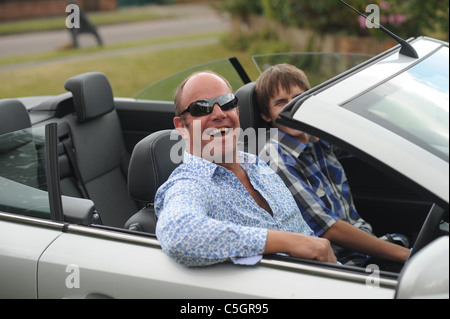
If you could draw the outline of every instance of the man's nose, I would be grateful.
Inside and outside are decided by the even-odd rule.
[[[213,112],[211,114],[212,118],[215,119],[221,119],[226,118],[227,115],[226,114],[217,103],[216,103],[213,108]]]

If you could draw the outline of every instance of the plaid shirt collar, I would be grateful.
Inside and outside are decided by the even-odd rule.
[[[310,135],[309,144],[304,144],[298,141],[291,136],[279,130],[278,130],[277,134],[271,136],[272,140],[276,142],[280,145],[280,147],[284,149],[287,153],[299,158],[302,153],[310,153],[312,150],[311,146],[315,143],[319,143],[326,149],[330,148],[330,144],[322,140],[316,141]]]

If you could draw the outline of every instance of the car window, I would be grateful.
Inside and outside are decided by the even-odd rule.
[[[136,99],[153,100],[168,101],[173,102],[175,92],[179,85],[190,75],[195,72],[209,70],[217,73],[226,78],[230,83],[234,91],[235,91],[243,85],[245,84],[234,64],[235,59],[223,59],[200,65],[179,72],[153,84],[135,96]]]
[[[50,209],[48,197],[45,170],[45,131],[44,127],[36,127],[9,133],[0,136],[0,211],[28,216],[50,219]]]
[[[369,119],[391,130],[414,143],[440,157],[448,162],[449,158],[449,48],[445,47],[399,75],[368,92],[345,104],[344,107]]]
[[[307,75],[312,88],[313,87],[326,81],[372,58],[372,55],[358,54],[324,53],[284,53],[280,54],[256,55],[252,57],[252,58],[260,73],[264,72],[268,68],[273,65],[285,63],[293,65],[303,70]]]

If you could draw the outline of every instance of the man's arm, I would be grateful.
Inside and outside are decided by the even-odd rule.
[[[207,216],[208,207],[208,191],[201,186],[196,180],[184,180],[179,183],[173,182],[162,185],[155,198],[155,208],[158,218],[156,234],[164,252],[181,264],[189,266],[204,266],[222,262],[231,257],[247,257],[261,255],[265,247],[267,233],[266,229],[241,226],[230,222],[217,220]],[[196,189],[194,197],[191,192],[186,192],[186,189]]]
[[[372,256],[399,262],[406,262],[410,252],[410,250],[401,246],[382,240],[359,229],[344,221],[338,221],[326,231],[321,237],[327,239],[332,243],[344,248]]]
[[[337,260],[331,247],[329,240],[300,234],[271,230],[269,230],[267,234],[267,239],[265,249],[263,254],[280,253],[286,253],[291,256],[309,259],[312,259],[325,262],[336,263]]]

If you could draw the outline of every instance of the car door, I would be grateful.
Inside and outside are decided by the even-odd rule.
[[[39,263],[38,284],[39,298],[68,298],[72,299],[87,298],[156,298],[160,296],[168,297],[177,291],[168,280],[167,276],[160,273],[167,269],[170,262],[163,254],[155,239],[144,238],[132,238],[133,236],[113,232],[74,226],[70,226],[67,232],[63,234],[47,248],[41,257]]]
[[[363,270],[343,269],[337,265],[320,263],[298,259],[288,260],[269,256],[254,266],[241,266],[228,262],[206,267],[188,267],[178,264],[163,252],[155,237],[132,234],[116,230],[70,225],[45,251],[39,261],[39,273],[37,278],[39,298],[150,298],[191,299],[282,298],[393,298],[397,282],[395,277],[369,273]],[[175,316],[180,313],[175,305],[166,311]],[[222,308],[222,312],[233,310]]]
[[[36,280],[38,271],[38,260],[43,252],[62,232],[52,228],[55,226],[38,221],[29,219],[23,219],[1,213],[0,215],[0,299],[9,299],[38,298],[38,289]]]
[[[38,293],[36,278],[38,270],[38,261],[43,252],[61,233],[62,225],[51,221],[50,208],[46,182],[42,175],[44,166],[43,164],[44,136],[43,128],[30,128],[0,135],[0,288],[0,298],[36,298]]]

